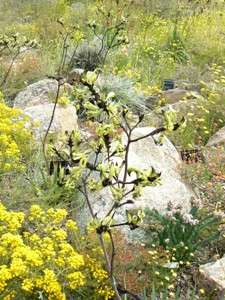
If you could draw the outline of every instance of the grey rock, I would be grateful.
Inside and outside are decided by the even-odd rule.
[[[44,79],[28,86],[27,88],[19,93],[14,102],[14,107],[17,108],[22,109],[24,114],[30,117],[31,124],[38,123],[40,124],[34,128],[33,131],[34,136],[38,139],[44,136],[46,132],[53,113],[54,105],[53,100],[55,100],[57,91],[58,85],[56,80],[48,79]],[[65,131],[70,132],[78,128],[77,122],[77,118],[76,109],[73,105],[64,106],[57,104],[55,112],[54,117],[50,130],[54,134],[64,135]]]
[[[201,89],[202,85],[201,87],[201,84],[197,84],[187,83],[183,82],[185,83],[182,83],[182,89],[186,90],[187,91],[192,91],[190,92],[194,91],[199,93]]]
[[[225,290],[225,257],[224,255],[221,259],[217,260],[214,262],[208,263],[200,267],[200,272],[202,275],[204,279],[204,282],[209,286],[211,286],[211,288],[215,288],[221,291],[221,290]]]
[[[57,88],[57,81],[55,80],[49,79],[45,79],[30,85],[25,89],[18,94],[14,101],[14,107],[16,108],[23,109],[25,108],[43,104],[48,103],[52,103],[56,96]]]
[[[63,135],[66,131],[70,132],[78,128],[77,122],[77,118],[76,109],[73,105],[69,105],[65,107],[63,106],[57,105],[56,108],[53,121],[50,130],[51,134]],[[49,125],[52,116],[54,105],[53,103],[45,103],[47,104],[37,105],[32,107],[28,107],[23,110],[23,113],[28,116],[29,116],[32,124],[37,123],[41,124],[35,127],[33,133],[35,137],[43,137],[45,134]]]
[[[182,89],[177,88],[175,89],[168,90],[164,92],[163,93],[160,99],[162,103],[167,104],[173,104],[179,102],[179,101],[184,99],[184,98],[188,99],[192,98],[192,99],[198,96],[198,93],[193,91],[192,92],[186,91],[188,90]]]
[[[214,134],[208,141],[206,145],[207,147],[209,146],[220,145],[225,144],[225,126],[223,127]]]

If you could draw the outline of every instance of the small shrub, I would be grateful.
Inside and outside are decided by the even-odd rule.
[[[1,299],[39,299],[40,295],[46,299],[66,299],[69,297],[86,294],[83,299],[92,299],[91,291],[95,290],[99,295],[99,299],[106,296],[110,299],[113,295],[112,289],[107,286],[108,274],[101,266],[98,261],[90,256],[85,256],[79,253],[75,248],[71,246],[70,238],[75,235],[78,229],[75,222],[69,219],[66,219],[67,213],[64,209],[55,209],[51,208],[46,211],[42,210],[40,206],[36,205],[31,206],[28,213],[16,212],[12,211],[8,212],[4,206],[0,203],[0,266],[0,295]],[[88,281],[88,285],[85,292],[84,284]],[[79,290],[82,286],[84,291]],[[91,296],[87,296],[88,291]]]
[[[173,207],[172,203],[168,203],[168,211],[164,216],[156,210],[146,210],[146,215],[150,217],[150,221],[148,229],[146,231],[147,236],[149,237],[151,242],[162,246],[172,254],[172,261],[182,265],[183,264],[193,260],[196,252],[205,252],[203,246],[208,244],[220,236],[218,231],[212,234],[206,231],[217,225],[219,220],[211,214],[201,215],[201,212],[197,206],[193,205],[188,214],[181,211],[181,207]]]
[[[28,156],[30,152],[31,145],[33,141],[33,138],[30,132],[30,129],[26,127],[30,119],[24,116],[20,110],[11,108],[7,106],[2,98],[2,95],[0,95],[0,175],[8,172],[17,170],[21,171],[25,169],[22,159]]]
[[[70,68],[80,68],[85,70],[86,71],[93,71],[97,68],[101,67],[103,62],[103,54],[100,48],[100,46],[98,42],[93,41],[89,43],[85,42],[81,43],[74,51],[74,52],[69,55]]]
[[[128,108],[132,110],[143,110],[145,107],[144,102],[145,104],[145,99],[143,94],[140,92],[136,92],[136,88],[134,82],[130,79],[124,76],[123,77],[114,75],[113,74],[109,74],[104,76],[105,75],[99,76],[99,77],[96,83],[97,90],[98,88],[100,92],[101,93],[108,94],[111,92],[115,93],[115,96],[114,101],[118,102],[119,104]]]

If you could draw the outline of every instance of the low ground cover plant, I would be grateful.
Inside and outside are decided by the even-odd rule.
[[[82,244],[77,237],[78,228],[75,222],[67,218],[67,212],[63,209],[53,209],[43,210],[39,205],[32,205],[27,213],[8,211],[1,203],[0,210],[0,220],[1,224],[0,243],[1,252],[0,259],[0,293],[2,299],[44,299],[66,299],[84,294],[91,300],[92,296],[87,294],[84,287],[87,283],[88,294],[91,290],[102,298],[111,298],[114,294],[108,283],[108,273],[102,266],[101,262],[98,257],[87,255],[82,251]],[[71,246],[70,238],[75,237],[78,244],[75,247]]]
[[[2,97],[2,94],[0,94],[0,174],[1,176],[9,172],[18,170],[21,171],[25,169],[25,166],[22,161],[23,158],[28,158],[30,153],[34,139],[31,133],[31,128],[29,124],[29,118],[24,116],[20,110],[11,108],[6,105]]]

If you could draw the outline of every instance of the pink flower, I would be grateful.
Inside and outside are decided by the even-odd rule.
[[[184,223],[188,223],[192,225],[195,225],[199,223],[199,220],[197,219],[193,219],[193,215],[187,213],[183,215],[183,219]]]
[[[123,54],[127,54],[128,53],[128,49],[124,47],[121,51]]]

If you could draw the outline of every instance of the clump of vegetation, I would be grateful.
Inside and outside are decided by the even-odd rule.
[[[79,247],[71,247],[70,238],[72,236],[76,237],[76,233],[78,229],[76,223],[70,219],[66,219],[67,213],[65,209],[54,209],[42,210],[40,206],[36,205],[31,206],[28,213],[20,212],[9,212],[1,203],[0,207],[1,231],[1,238],[0,247],[1,251],[0,260],[0,294],[3,299],[26,299],[44,297],[48,299],[66,299],[71,296],[79,295],[81,289],[88,279],[90,285],[92,280],[94,283],[92,287],[96,289],[97,294],[108,297],[113,296],[113,292],[107,285],[108,274],[95,259],[90,256],[84,256],[80,251]]]
[[[219,221],[214,215],[210,214],[201,216],[199,207],[194,204],[188,213],[183,213],[180,207],[173,207],[172,203],[169,202],[167,212],[164,216],[159,212],[155,210],[146,210],[146,215],[149,216],[149,225],[146,233],[150,240],[150,244],[152,243],[163,246],[163,248],[173,254],[171,260],[179,264],[183,265],[192,261],[197,252],[205,252],[204,245],[208,245],[220,236],[218,231],[213,234],[205,235],[212,226],[218,227]]]
[[[103,63],[103,54],[100,48],[99,42],[97,41],[98,42],[94,42],[88,43],[89,42],[84,42],[79,45],[78,46],[70,56],[69,59],[70,63],[70,67],[71,69],[75,68],[79,68],[84,70],[87,71],[93,71],[98,68],[102,67]]]
[[[24,116],[20,110],[11,108],[7,106],[2,98],[2,94],[0,94],[0,174],[1,176],[16,170],[21,171],[25,169],[22,159],[28,158],[30,153],[34,139],[31,133],[29,123],[29,118]]]
[[[118,102],[118,104],[125,107],[130,109],[135,112],[142,111],[144,111],[146,107],[145,104],[145,98],[142,92],[136,92],[136,88],[134,82],[132,82],[129,78],[111,74],[104,76],[104,73],[101,77],[101,74],[96,82],[96,87],[101,93],[105,93],[106,95],[112,92],[115,94],[114,101]]]

